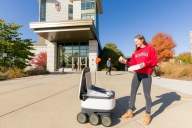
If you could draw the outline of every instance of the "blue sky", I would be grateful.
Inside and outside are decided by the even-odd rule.
[[[103,8],[103,13],[100,17],[100,40],[103,47],[107,42],[111,42],[115,43],[122,52],[126,55],[131,55],[135,47],[133,41],[134,37],[139,34],[144,35],[147,41],[150,42],[155,34],[159,32],[163,32],[171,35],[177,46],[175,49],[177,55],[178,53],[190,51],[190,37],[189,32],[192,31],[192,0],[120,0],[102,0]],[[33,31],[29,29],[29,22],[38,22],[38,4],[37,0],[0,0],[0,18],[5,20],[7,22],[12,22],[25,25],[19,31],[24,34],[21,38],[30,38],[37,42],[37,35]]]

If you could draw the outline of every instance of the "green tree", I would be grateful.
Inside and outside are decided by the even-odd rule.
[[[106,61],[107,63],[108,58],[111,58],[112,65],[112,69],[115,68],[117,69],[115,70],[124,70],[125,68],[126,67],[122,64],[121,63],[120,64],[118,60],[120,56],[124,56],[122,52],[120,52],[122,51],[118,49],[116,44],[112,43],[107,43],[101,51],[99,55],[100,59],[101,57],[101,62],[99,64],[99,68],[103,69],[107,67]]]
[[[1,19],[0,20],[0,59],[0,66],[2,66],[4,65],[4,61],[3,56],[2,58],[4,52],[7,53],[6,64],[5,62],[6,67],[15,67],[23,69],[24,68],[29,65],[29,61],[33,59],[34,55],[30,50],[34,50],[33,46],[32,48],[34,41],[33,43],[31,39],[21,39],[20,37],[21,33],[18,32],[18,28],[19,29],[23,26],[18,24],[12,23],[5,23],[5,21]]]
[[[180,60],[184,63],[192,64],[191,52],[186,52],[179,54],[175,59],[176,62],[178,62],[178,60]]]

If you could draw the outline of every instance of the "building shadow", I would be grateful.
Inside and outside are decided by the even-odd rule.
[[[163,104],[157,109],[159,110],[156,110],[151,116],[152,121],[153,119],[154,118],[163,112],[166,108],[170,106],[173,102],[181,100],[179,99],[182,97],[175,92],[168,92],[170,93],[166,93],[159,96],[157,96],[155,97],[160,99],[158,99],[153,102],[152,103],[152,107],[158,104]],[[135,116],[136,115],[142,112],[143,110],[144,112],[146,108],[144,107],[139,110],[135,112]]]
[[[63,76],[64,75],[71,74],[81,74],[81,72],[80,71],[74,72],[69,72],[71,71],[67,72],[68,71],[64,72]],[[60,72],[58,71],[54,72],[50,72],[50,75],[60,75]]]

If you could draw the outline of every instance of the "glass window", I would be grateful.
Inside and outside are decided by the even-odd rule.
[[[66,64],[71,64],[72,62],[72,54],[65,53],[64,56],[65,56],[64,60],[65,59]]]
[[[86,19],[86,14],[82,14],[81,17],[82,19]]]
[[[64,53],[65,52],[64,47],[58,47],[59,54],[60,53]]]
[[[65,53],[72,53],[72,49],[65,49]]]
[[[72,54],[65,54],[65,58],[66,68],[72,68]]]
[[[57,66],[59,67],[63,59],[64,60],[65,59],[64,52],[64,47],[63,46],[59,46],[58,49],[58,59],[57,63],[58,61]]]
[[[65,46],[65,50],[72,50],[72,46]]]
[[[73,46],[73,50],[76,49],[74,50],[79,50],[79,46]]]
[[[91,8],[94,9],[95,7],[95,2],[91,2]]]
[[[83,52],[87,52],[87,50],[86,49],[82,49],[81,48],[80,53]]]
[[[46,20],[46,0],[42,0],[40,3],[40,22],[45,22]]]
[[[79,56],[79,50],[73,50],[73,56]]]
[[[86,5],[86,10],[88,9],[92,9],[91,8],[90,2],[86,2],[85,7]]]
[[[68,8],[68,12],[72,14],[73,14],[73,5],[69,5]]]
[[[85,2],[82,1],[81,6],[81,10],[85,10]]]
[[[81,5],[81,10],[84,10],[95,9],[95,0],[82,0]]]
[[[87,53],[86,52],[82,52],[81,51],[80,56],[87,56]]]
[[[73,20],[73,17],[70,17],[69,15],[68,20]]]
[[[76,49],[74,50],[79,50],[79,43],[75,43],[77,42],[73,43],[73,50]]]
[[[87,47],[87,46],[80,46],[81,51],[83,49],[85,49],[86,51]]]
[[[65,43],[65,50],[72,50],[72,43]]]
[[[91,19],[95,20],[95,14],[93,13],[85,13],[87,14],[82,14],[81,17],[83,19]]]
[[[87,50],[89,53],[89,46],[87,46]]]

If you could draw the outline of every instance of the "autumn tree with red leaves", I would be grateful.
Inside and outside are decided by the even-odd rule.
[[[44,67],[42,68],[46,69],[47,63],[47,52],[41,52],[35,57],[37,58],[34,58],[31,62],[31,64],[35,65],[36,68]]]
[[[159,62],[166,61],[167,61],[172,58],[173,58],[174,54],[175,54],[175,50],[173,49],[177,46],[176,45],[171,36],[168,34],[160,32],[161,33],[157,33],[153,38],[150,44],[152,46],[156,49]]]

